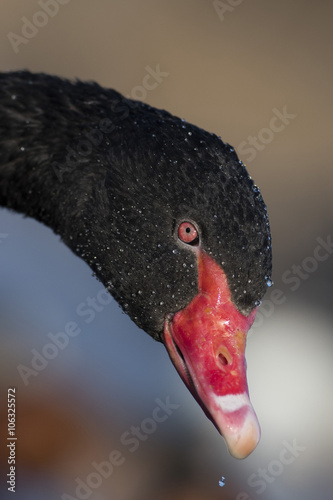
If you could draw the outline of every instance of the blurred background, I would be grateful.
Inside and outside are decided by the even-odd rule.
[[[260,189],[268,207],[272,231],[274,259],[274,286],[268,291],[250,335],[247,348],[248,377],[251,399],[261,424],[262,438],[255,452],[242,462],[229,456],[224,442],[180,380],[162,345],[155,342],[133,324],[113,300],[101,302],[90,324],[77,314],[77,308],[91,298],[98,298],[101,287],[86,264],[74,256],[47,227],[1,208],[0,214],[1,438],[1,498],[12,498],[7,490],[6,407],[7,387],[15,387],[17,404],[17,499],[168,500],[258,499],[327,499],[332,491],[332,449],[333,303],[332,194],[333,178],[331,142],[332,128],[332,28],[333,6],[331,1],[287,0],[228,0],[223,1],[185,0],[66,0],[2,0],[0,8],[0,71],[25,69],[96,82],[168,111],[218,135],[234,146]],[[38,373],[27,373],[25,385],[19,366],[31,367],[33,355],[50,342],[49,334],[61,333],[69,322],[76,322],[81,332]],[[168,400],[178,408],[141,441],[135,452],[121,442],[121,436],[150,417],[158,402]],[[96,465],[104,461],[117,449],[125,460],[106,478],[96,475]],[[146,72],[159,69],[163,74],[154,90],[144,86]],[[224,475],[225,486],[218,485]]]

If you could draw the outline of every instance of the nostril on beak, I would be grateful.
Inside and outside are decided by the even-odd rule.
[[[224,366],[227,365],[228,365],[228,361],[226,357],[225,357],[221,352],[218,356],[220,364]]]
[[[226,366],[232,363],[232,359],[229,353],[226,349],[221,349],[218,354],[218,358],[220,365],[225,366]]]

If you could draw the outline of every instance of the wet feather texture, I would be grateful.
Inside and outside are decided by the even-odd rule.
[[[50,226],[78,256],[82,257],[135,323],[155,339],[161,340],[165,315],[173,314],[190,303],[197,292],[198,275],[195,256],[176,238],[175,229],[181,220],[194,221],[199,229],[201,246],[223,269],[227,277],[233,302],[239,311],[247,316],[263,297],[271,276],[271,258],[270,231],[265,204],[260,193],[232,148],[218,137],[169,114],[139,102],[126,99],[114,90],[105,89],[94,83],[72,82],[48,75],[17,72],[0,74],[0,181],[0,204],[24,213]]]

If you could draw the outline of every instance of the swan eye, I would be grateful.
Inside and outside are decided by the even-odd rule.
[[[195,226],[190,222],[183,222],[179,225],[178,232],[178,238],[184,243],[191,245],[197,245],[199,242],[199,235],[197,230]]]

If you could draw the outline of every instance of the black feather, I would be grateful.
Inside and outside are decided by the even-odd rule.
[[[71,82],[57,77],[26,72],[0,73],[0,204],[31,216],[51,227],[77,255],[83,258],[135,323],[156,339],[160,341],[165,315],[184,308],[197,293],[197,272],[194,254],[177,241],[175,230],[178,221],[189,220],[196,222],[200,232],[201,245],[223,269],[226,274],[234,303],[243,314],[249,314],[262,298],[271,275],[271,240],[266,208],[260,193],[232,148],[217,137],[166,112],[126,98],[114,90],[105,89],[94,83]]]

